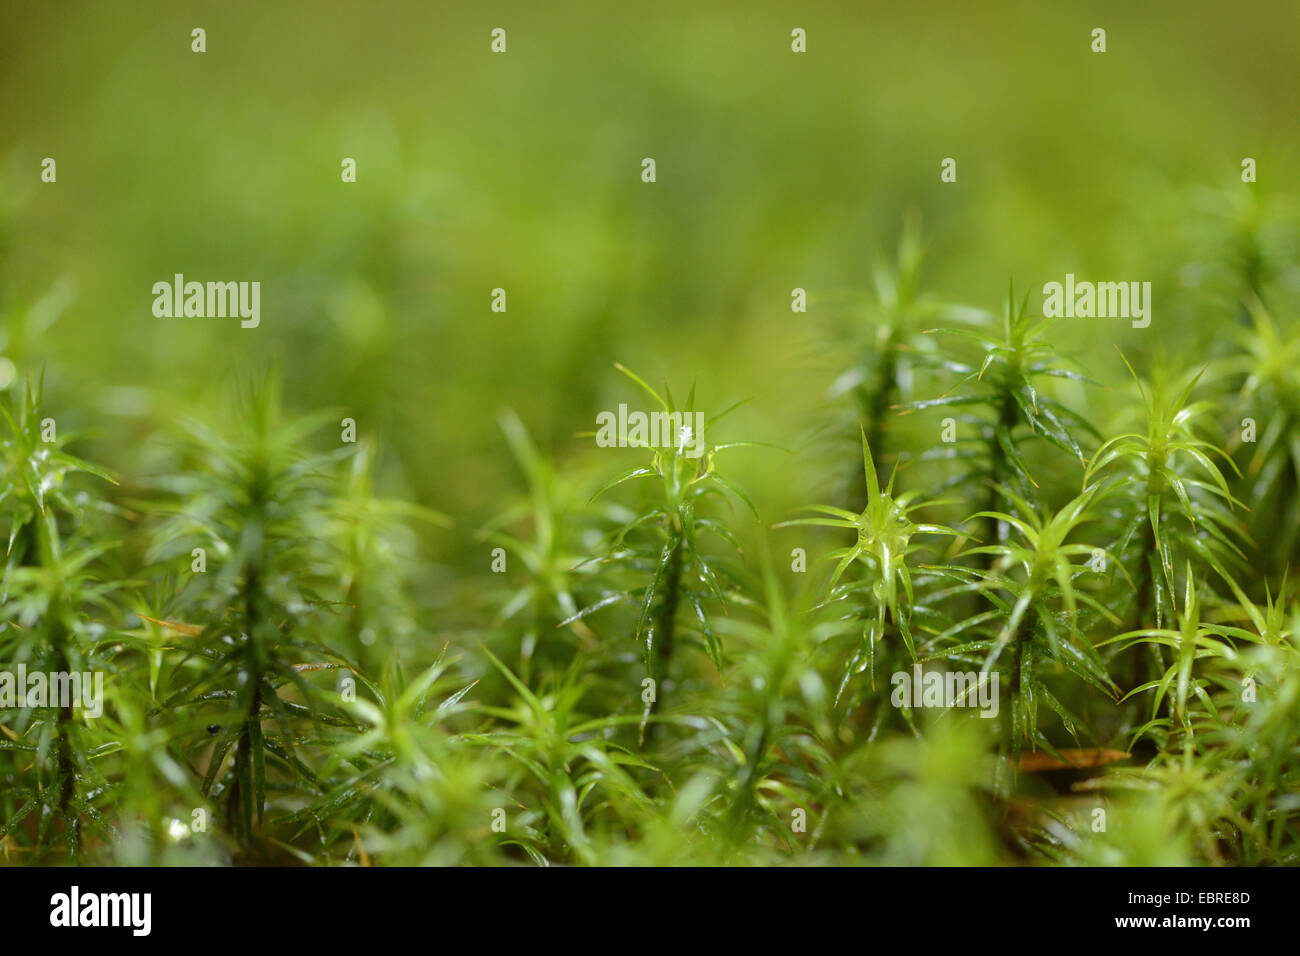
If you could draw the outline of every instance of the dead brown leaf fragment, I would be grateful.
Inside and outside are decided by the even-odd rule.
[[[148,616],[143,614],[137,614],[141,619],[162,627],[166,628],[187,637],[195,637],[200,636],[203,632],[205,628],[199,626],[157,619]]]
[[[359,855],[360,867],[371,867],[371,861],[357,830],[355,826],[351,826],[354,837],[355,845]]]
[[[1044,752],[1022,753],[1019,758],[1018,767],[1020,771],[1031,773],[1064,769],[1096,767],[1127,759],[1131,756],[1127,752],[1110,749],[1096,748],[1066,748],[1058,751],[1065,760],[1059,760]]]

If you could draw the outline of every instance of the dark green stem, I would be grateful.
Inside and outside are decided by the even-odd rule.
[[[667,671],[673,648],[677,613],[679,602],[683,560],[683,538],[675,534],[664,577],[664,593],[656,619],[655,649],[654,660],[655,664],[653,676],[657,685],[661,685]]]
[[[242,718],[242,728],[235,748],[233,780],[227,804],[227,819],[232,831],[243,846],[247,846],[251,837],[253,816],[261,817],[260,796],[254,787],[252,792],[245,792],[246,783],[253,782],[254,756],[253,723],[260,720],[262,671],[259,641],[262,618],[260,586],[261,575],[258,563],[252,562],[246,572],[243,593],[243,621],[246,631],[244,674],[251,687],[251,697]]]
[[[1003,428],[1009,436],[1017,423],[1017,406],[1013,395],[1009,392],[1003,392],[998,410],[998,419],[989,447],[991,486],[986,511],[1003,511],[1001,494],[997,486],[1004,486],[1009,478],[1008,459],[997,437],[997,428]],[[999,539],[999,521],[991,518],[988,521],[988,537],[985,544],[996,544]],[[991,567],[996,557],[990,554],[986,556],[986,567]]]

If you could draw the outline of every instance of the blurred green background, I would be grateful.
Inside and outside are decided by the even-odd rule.
[[[1300,8],[1295,2],[701,4],[651,3],[4,4],[0,25],[0,349],[17,382],[45,367],[50,412],[94,439],[80,450],[128,477],[145,464],[140,437],[175,413],[227,407],[234,381],[278,361],[292,408],[337,407],[383,445],[386,488],[455,516],[457,528],[427,532],[429,552],[445,565],[483,567],[486,557],[470,535],[519,483],[495,418],[508,405],[562,462],[592,459],[595,413],[639,398],[611,366],[617,360],[682,394],[695,381],[708,411],[751,397],[725,433],[805,449],[836,377],[853,359],[836,345],[865,323],[872,264],[890,256],[907,209],[920,213],[928,243],[926,286],[996,313],[1012,278],[1038,308],[1042,283],[1064,277],[1153,281],[1155,321],[1144,331],[1122,321],[1061,323],[1054,339],[1107,386],[1126,380],[1115,345],[1148,363],[1195,361],[1235,322],[1239,278],[1254,268],[1275,312],[1293,315],[1300,288],[1296,259],[1297,60]],[[260,280],[262,327],[243,331],[236,320],[154,318],[151,285],[181,271],[191,280]],[[807,500],[824,474],[811,456],[740,452],[731,467],[771,521]],[[809,290],[809,312],[790,312],[791,288]],[[1259,183],[1241,184],[1244,156],[1258,160]],[[492,28],[507,29],[508,53],[489,52]],[[958,182],[940,183],[942,158],[958,160]],[[40,183],[41,160],[57,159],[58,183]],[[358,182],[340,182],[341,158],[356,158]],[[1092,28],[1107,29],[1107,53],[1090,52]],[[791,53],[792,28],[807,30],[808,53]],[[489,310],[494,287],[507,289],[508,312]],[[207,30],[207,52],[190,52],[192,28]],[[657,183],[639,178],[645,156],[657,160]]]

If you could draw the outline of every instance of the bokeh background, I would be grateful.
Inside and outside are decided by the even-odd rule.
[[[611,365],[617,360],[684,393],[694,381],[708,410],[750,398],[724,434],[775,442],[797,454],[738,453],[730,468],[771,521],[814,497],[827,472],[808,449],[854,342],[870,334],[871,266],[890,257],[909,209],[925,226],[927,289],[996,313],[1011,279],[1038,305],[1042,283],[1063,278],[1151,280],[1156,313],[1150,330],[1131,330],[1124,321],[1061,322],[1052,339],[1107,387],[1125,384],[1117,346],[1139,363],[1183,366],[1208,352],[1235,322],[1243,282],[1266,295],[1275,314],[1293,316],[1300,289],[1296,259],[1297,63],[1300,7],[1291,2],[933,3],[265,3],[4,4],[0,16],[0,354],[7,388],[45,369],[50,413],[88,437],[78,449],[126,477],[147,466],[147,433],[176,414],[226,408],[237,380],[278,363],[293,409],[338,408],[381,444],[384,489],[453,515],[456,527],[421,531],[430,560],[448,573],[487,561],[473,533],[520,482],[496,422],[501,408],[513,407],[546,450],[577,468],[598,452],[587,438],[597,412],[639,398]],[[180,271],[193,280],[260,280],[262,327],[243,331],[235,320],[154,318],[151,285]],[[790,312],[791,288],[810,292],[807,314]],[[489,52],[492,28],[507,29],[508,53]],[[958,182],[940,183],[942,158],[958,160]],[[358,182],[340,182],[341,158],[356,158]],[[791,53],[791,28],[807,30],[808,53]],[[40,162],[57,159],[58,183],[40,183]],[[1090,52],[1092,28],[1107,29],[1107,53]],[[207,30],[207,53],[190,52],[192,28]],[[1242,184],[1240,162],[1255,158],[1259,182]],[[489,310],[494,287],[508,290],[506,314]],[[657,160],[657,183],[640,181],[644,156]]]

